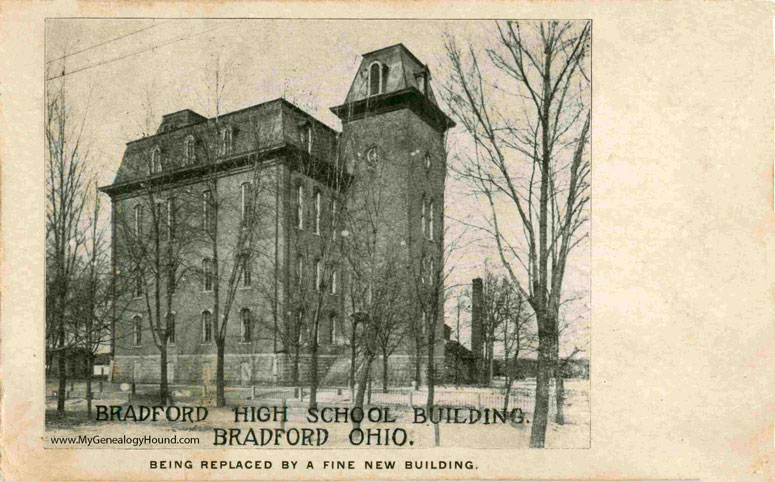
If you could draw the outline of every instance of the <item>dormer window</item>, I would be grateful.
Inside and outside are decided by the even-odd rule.
[[[195,140],[192,134],[186,137],[184,144],[184,165],[191,164],[196,161],[195,150]]]
[[[421,72],[416,74],[415,73],[415,78],[417,85],[418,90],[424,95],[427,95],[427,72]]]
[[[369,67],[369,96],[373,96],[385,93],[387,80],[388,69],[387,65],[381,63],[375,60]]]
[[[307,122],[300,127],[300,142],[304,150],[308,153],[312,153],[313,131],[311,123]]]
[[[233,132],[231,127],[227,126],[222,129],[220,133],[220,151],[221,155],[227,155],[231,153],[232,149],[232,142]]]
[[[151,154],[150,170],[151,174],[160,173],[162,171],[161,154],[161,148],[157,146],[152,149]]]

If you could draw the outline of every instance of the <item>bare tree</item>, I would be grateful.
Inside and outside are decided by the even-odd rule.
[[[443,95],[453,115],[466,130],[473,145],[459,172],[472,183],[490,207],[490,216],[484,228],[493,238],[503,265],[513,282],[534,310],[539,338],[535,409],[530,442],[531,447],[544,447],[549,405],[549,386],[556,363],[556,347],[558,340],[558,314],[569,253],[586,237],[589,161],[586,148],[589,136],[590,81],[588,75],[591,23],[587,21],[508,21],[494,24],[495,40],[486,50],[487,65],[481,64],[481,51],[472,44],[461,50],[453,37],[447,39],[446,48],[451,74]],[[521,221],[521,232],[510,230],[502,218],[512,216]]]
[[[520,357],[535,352],[535,333],[532,327],[534,323],[533,314],[527,305],[526,301],[520,292],[516,290],[506,281],[505,285],[508,289],[504,306],[504,313],[502,327],[502,342],[504,374],[505,378],[504,391],[504,411],[508,410],[509,399],[514,379],[520,375],[518,371]]]
[[[47,88],[47,102],[45,131],[47,146],[45,153],[46,167],[46,193],[47,299],[47,346],[51,360],[56,355],[58,370],[57,410],[60,414],[64,412],[66,391],[66,357],[74,340],[67,328],[68,316],[72,314],[72,292],[85,239],[82,229],[86,199],[86,193],[93,182],[87,174],[86,168],[89,152],[85,145],[84,130],[86,116],[79,122],[72,119],[71,109],[66,100],[66,88],[64,80],[58,88]]]
[[[180,300],[174,295],[184,282],[193,282],[197,277],[197,266],[192,263],[196,236],[195,195],[191,187],[177,188],[170,185],[168,174],[156,170],[152,165],[157,165],[157,151],[143,148],[138,158],[148,166],[149,172],[153,173],[131,200],[121,201],[116,212],[116,250],[117,266],[126,267],[130,272],[117,272],[118,284],[117,295],[134,299],[125,313],[141,315],[145,320],[152,339],[160,354],[160,403],[165,404],[171,401],[169,395],[167,367],[167,347],[175,338],[175,306]],[[135,341],[141,339],[142,327],[133,325],[132,330],[141,330]]]

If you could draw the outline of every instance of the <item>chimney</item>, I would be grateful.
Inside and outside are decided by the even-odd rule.
[[[477,360],[481,360],[483,356],[483,343],[484,339],[483,326],[483,280],[480,278],[474,278],[472,282],[471,317],[471,352]]]

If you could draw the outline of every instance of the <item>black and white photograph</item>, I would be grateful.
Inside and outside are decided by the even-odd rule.
[[[419,20],[96,18],[49,18],[45,25],[45,361],[45,419],[47,448],[112,448],[91,439],[124,436],[125,447],[412,449],[421,447],[586,449],[591,447],[590,301],[592,110],[592,20],[584,19]]]

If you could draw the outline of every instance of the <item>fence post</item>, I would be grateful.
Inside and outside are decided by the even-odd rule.
[[[480,409],[482,408],[481,393],[477,393],[477,408]]]
[[[255,401],[256,396],[256,392],[255,388],[256,388],[254,384],[252,387],[252,397]]]
[[[409,395],[409,406],[412,407],[414,406],[413,401],[413,390],[410,390]]]

